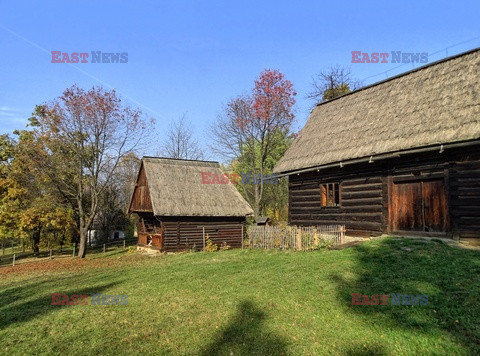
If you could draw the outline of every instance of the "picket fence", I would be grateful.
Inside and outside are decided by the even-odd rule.
[[[309,226],[305,227],[289,226],[250,226],[247,231],[247,235],[248,239],[246,245],[251,248],[276,249],[290,249],[304,251],[313,250],[322,247],[337,245],[341,244],[345,242],[345,225],[322,225],[320,226]]]

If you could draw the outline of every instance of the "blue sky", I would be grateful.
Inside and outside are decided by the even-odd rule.
[[[170,121],[186,113],[203,146],[208,147],[209,129],[227,101],[234,96],[249,92],[255,79],[264,68],[279,69],[293,83],[297,92],[296,128],[302,128],[313,103],[305,98],[315,74],[335,64],[350,66],[353,76],[369,84],[392,75],[412,69],[412,63],[396,68],[399,64],[351,64],[351,51],[374,52],[428,52],[432,61],[480,46],[480,2],[476,1],[367,1],[322,2],[318,1],[134,1],[4,1],[0,0],[0,132],[10,132],[16,128],[23,128],[35,105],[53,99],[74,83],[86,88],[96,85],[115,88],[129,102],[157,120],[156,129],[152,133],[152,145],[144,154],[155,154],[163,139]],[[51,51],[74,52],[128,52],[128,63],[106,64],[87,63],[74,65],[51,63]],[[220,158],[210,154],[211,159]]]

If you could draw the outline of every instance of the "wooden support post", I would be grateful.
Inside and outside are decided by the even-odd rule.
[[[73,245],[73,252],[72,257],[75,257],[75,245]]]
[[[126,242],[124,238],[123,243],[123,247],[125,250],[126,246]]]
[[[297,228],[297,250],[299,250],[299,252],[302,248],[301,233],[301,227],[299,228]]]
[[[202,227],[203,243],[203,251],[205,252],[206,243],[205,238],[205,227]]]
[[[13,255],[13,259],[12,266],[15,266],[15,257],[16,257],[14,253]]]
[[[103,247],[103,253],[107,252],[106,251],[106,245],[104,242]]]
[[[52,259],[52,249],[50,249],[50,259]]]

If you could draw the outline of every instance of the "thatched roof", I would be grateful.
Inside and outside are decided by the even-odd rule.
[[[153,209],[155,216],[212,216],[216,217],[225,216],[245,216],[253,214],[253,210],[237,190],[233,184],[202,184],[202,172],[210,172],[219,176],[223,173],[218,162],[185,160],[150,157],[143,157],[142,162],[146,175]]]
[[[480,48],[439,61],[358,90],[333,100],[319,104],[312,111],[306,124],[285,154],[279,161],[275,168],[277,174],[315,167],[393,152],[402,152],[407,150],[439,144],[475,140],[480,138]]]

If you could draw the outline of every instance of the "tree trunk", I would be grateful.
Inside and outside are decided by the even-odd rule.
[[[255,200],[253,210],[254,210],[255,218],[256,219],[258,219],[260,216],[260,202],[261,198],[260,197],[259,184],[255,184],[254,188],[255,194]]]
[[[39,251],[40,233],[40,229],[38,229],[34,231],[32,237],[33,250],[34,256],[38,257],[39,255]]]
[[[88,232],[88,228],[81,228],[80,231],[80,240],[78,252],[78,257],[83,258],[85,258],[86,254],[87,238]]]

